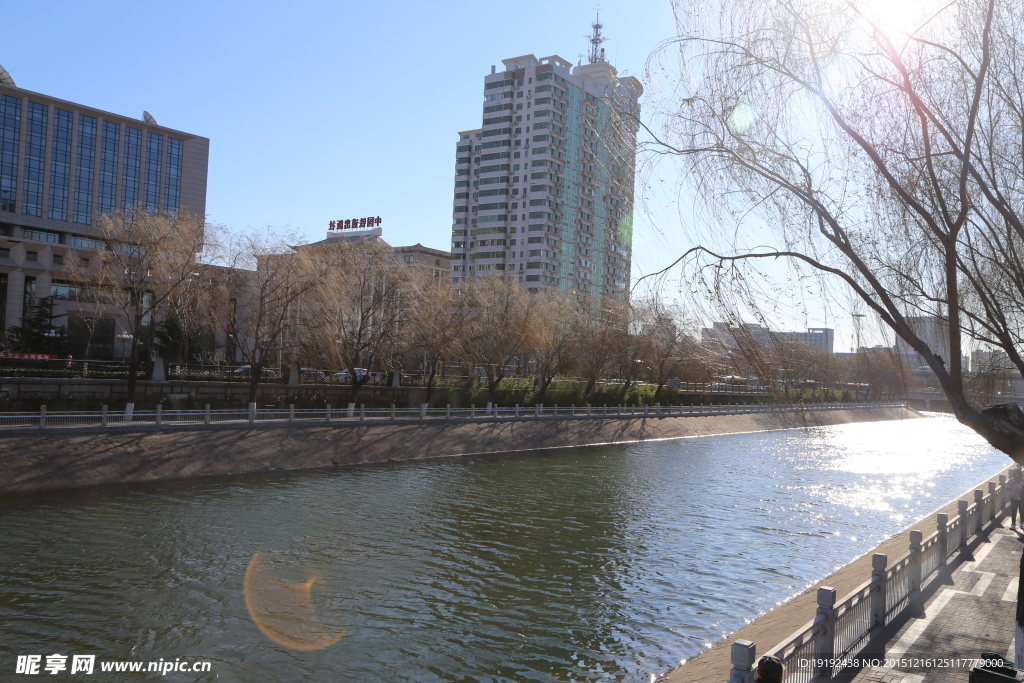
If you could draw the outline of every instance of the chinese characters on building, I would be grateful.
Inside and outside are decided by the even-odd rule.
[[[360,228],[371,228],[380,225],[382,221],[380,216],[375,217],[369,217],[352,219],[338,220],[329,222],[329,230],[357,229]]]

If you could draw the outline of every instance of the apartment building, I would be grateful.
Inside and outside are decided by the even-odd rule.
[[[557,55],[538,59],[533,54],[502,60],[504,72],[492,67],[483,84],[482,126],[460,132],[456,152],[451,265],[453,284],[476,277],[497,274],[514,277],[530,290],[555,289],[587,294],[596,311],[603,297],[622,297],[630,284],[635,148],[642,85],[634,76],[618,77],[616,69],[604,60],[599,25],[595,25],[596,42],[588,64],[575,66]]]
[[[105,246],[96,239],[96,216],[116,209],[139,208],[148,211],[186,211],[205,215],[209,139],[161,126],[146,112],[138,119],[95,109],[17,87],[7,72],[0,68],[0,324],[3,330],[18,324],[33,300],[50,296],[66,299],[75,286],[62,273],[65,258],[71,250],[85,259]],[[103,333],[112,338],[99,346],[114,348],[112,320]]]

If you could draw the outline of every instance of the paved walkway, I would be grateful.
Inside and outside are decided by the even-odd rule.
[[[967,680],[971,660],[985,653],[997,653],[1012,661],[1014,652],[1015,611],[1024,534],[1018,529],[1008,529],[1009,519],[1003,518],[977,537],[950,565],[951,571],[936,579],[926,590],[924,611],[904,618],[888,626],[863,653],[881,658],[883,650],[887,666],[844,670],[834,680],[840,683],[962,683]]]

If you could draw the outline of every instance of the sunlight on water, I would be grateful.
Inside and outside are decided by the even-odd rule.
[[[359,681],[645,681],[697,653],[1006,466],[1009,460],[946,416],[924,419],[386,465],[117,487],[20,498],[0,509],[0,667],[21,653],[85,653],[109,660],[209,659],[218,680]]]

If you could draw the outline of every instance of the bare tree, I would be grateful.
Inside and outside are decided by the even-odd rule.
[[[228,301],[228,333],[233,338],[236,351],[249,367],[249,404],[255,403],[264,370],[279,355],[294,352],[300,344],[297,323],[300,313],[299,300],[317,285],[321,274],[317,269],[317,264],[300,252],[296,253],[289,246],[291,239],[270,229],[252,231],[236,237],[225,256],[229,265],[221,273],[222,297]]]
[[[682,159],[718,234],[698,235],[700,243],[682,258],[718,296],[730,298],[725,284],[744,278],[748,286],[767,281],[768,298],[812,284],[824,292],[857,299],[923,358],[949,400],[957,419],[1018,461],[1024,462],[1024,417],[1019,410],[983,410],[965,396],[963,358],[964,339],[973,337],[1003,349],[1018,371],[1024,372],[1020,350],[1024,332],[1024,217],[1020,212],[1024,178],[1022,128],[1024,124],[1024,51],[1018,27],[1024,8],[1021,0],[958,0],[921,15],[901,29],[850,2],[815,0],[731,1],[720,6],[689,4],[690,14],[678,14],[683,33],[673,43],[682,71],[675,87],[682,95],[650,149]],[[909,319],[928,315],[944,321],[950,331],[946,348],[933,348]],[[795,279],[787,284],[760,264],[786,260]]]
[[[651,296],[634,302],[633,307],[637,331],[642,340],[642,354],[645,368],[651,381],[656,384],[655,401],[660,401],[666,383],[671,379],[679,379],[687,365],[697,364],[699,356],[696,343],[685,331],[686,322],[683,314],[677,305],[667,304],[661,296]]]
[[[415,291],[410,280],[410,269],[400,262],[389,246],[377,240],[359,239],[329,245],[308,252],[307,257],[316,265],[319,281],[303,306],[304,327],[309,331],[309,343],[319,349],[329,361],[347,368],[351,384],[350,401],[354,401],[359,391],[370,379],[369,374],[358,372],[357,368],[391,369],[397,366],[404,347],[402,335],[408,332],[414,315]]]
[[[494,275],[475,278],[473,284],[467,286],[468,305],[473,309],[471,321],[467,328],[466,350],[468,358],[485,370],[490,403],[494,403],[499,386],[513,368],[522,365],[530,326],[534,324],[534,302],[531,297],[513,278]]]
[[[597,383],[610,371],[617,356],[619,339],[626,329],[625,307],[621,302],[613,300],[603,300],[598,315],[581,315],[576,319],[575,338],[573,348],[573,354],[578,372],[585,381],[584,400],[589,399],[596,387]]]
[[[527,330],[527,337],[525,345],[537,379],[537,391],[534,397],[534,402],[543,403],[548,389],[556,376],[565,373],[572,367],[574,359],[573,354],[578,314],[572,300],[561,292],[553,291],[537,293],[531,323]]]
[[[166,313],[168,302],[184,285],[196,270],[197,256],[203,249],[205,221],[203,217],[182,212],[166,214],[134,210],[120,210],[100,215],[97,224],[97,239],[106,246],[87,268],[74,253],[69,260],[71,276],[91,293],[88,298],[101,301],[116,312],[130,346],[126,412],[131,413],[134,406],[141,351],[152,347],[155,326]]]
[[[428,368],[428,377],[426,399],[429,403],[433,393],[437,375],[443,363],[458,359],[471,310],[466,303],[465,288],[452,288],[447,279],[439,280],[431,276],[430,271],[423,269],[411,269],[413,279],[411,296],[415,299],[408,304],[409,314],[408,342],[413,353],[421,354]]]

